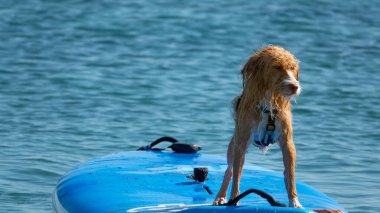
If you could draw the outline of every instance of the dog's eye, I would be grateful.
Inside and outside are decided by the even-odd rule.
[[[290,70],[295,71],[296,69],[296,67],[295,66],[291,66],[290,69]]]
[[[275,65],[273,68],[276,70],[281,71],[282,69],[282,67],[278,65]]]

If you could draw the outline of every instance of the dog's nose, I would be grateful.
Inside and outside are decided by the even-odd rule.
[[[290,89],[293,91],[297,91],[299,87],[298,85],[294,84],[290,84]]]

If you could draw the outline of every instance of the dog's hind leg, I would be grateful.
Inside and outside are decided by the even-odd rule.
[[[225,172],[222,184],[216,198],[215,199],[213,203],[213,205],[221,205],[225,203],[226,203],[226,199],[227,193],[231,180],[233,173],[233,154],[234,142],[233,138],[232,138],[228,146],[227,157],[227,162],[228,166]]]

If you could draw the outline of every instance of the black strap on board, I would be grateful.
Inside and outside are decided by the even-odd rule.
[[[254,193],[260,196],[268,201],[268,202],[271,206],[286,207],[286,205],[279,202],[275,200],[272,196],[265,192],[257,189],[249,189],[239,195],[235,198],[231,200],[230,200],[225,204],[223,205],[228,206],[236,206],[239,201],[240,200],[248,195],[252,193]]]
[[[143,146],[137,149],[138,150],[151,150],[158,151],[163,150],[165,149],[157,148],[152,148],[156,145],[162,142],[169,142],[173,144],[168,147],[169,148],[171,148],[174,152],[179,153],[195,153],[202,149],[201,148],[201,147],[197,145],[193,144],[182,143],[178,142],[178,140],[172,137],[168,136],[164,136],[164,137],[159,138],[150,144],[146,146]]]
[[[169,142],[174,143],[178,142],[178,140],[172,137],[166,136],[159,138],[158,139],[154,141],[150,144],[146,146],[143,146],[137,149],[138,150],[152,150],[152,148],[156,145],[162,142]],[[164,149],[159,149],[155,148],[153,150],[162,150]]]

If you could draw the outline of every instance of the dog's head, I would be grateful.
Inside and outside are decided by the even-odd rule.
[[[298,80],[299,78],[299,71],[298,60],[289,52],[283,48],[278,46],[270,45],[254,53],[247,62],[242,70],[244,90],[248,90],[251,95],[255,96],[256,101],[260,101],[265,98],[273,99],[275,97],[281,96],[287,99],[289,99],[300,94],[301,88]]]

